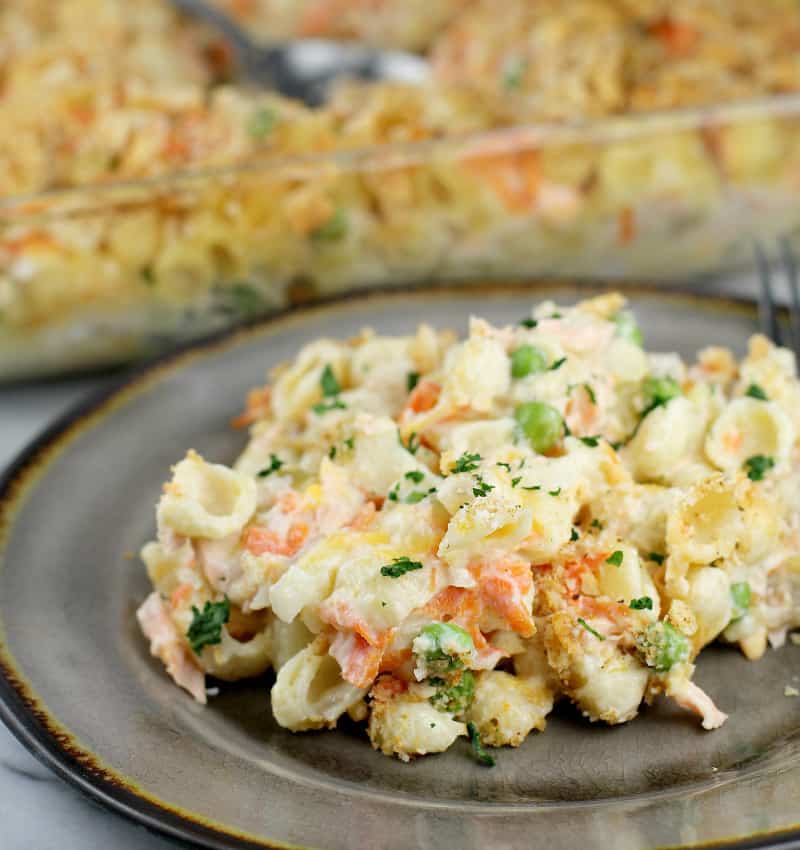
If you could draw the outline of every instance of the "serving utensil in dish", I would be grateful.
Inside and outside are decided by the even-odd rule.
[[[270,715],[266,688],[257,681],[228,686],[205,709],[174,688],[138,633],[133,612],[148,590],[143,567],[132,554],[152,533],[152,510],[166,469],[191,445],[210,459],[231,461],[245,439],[227,426],[248,388],[262,381],[265,371],[320,335],[347,338],[369,324],[382,334],[403,333],[419,321],[462,330],[472,312],[497,322],[517,320],[540,298],[575,301],[593,288],[560,285],[518,287],[498,285],[471,290],[401,291],[341,300],[289,313],[163,360],[122,386],[82,405],[35,442],[12,467],[0,489],[0,714],[21,741],[62,776],[106,805],[150,826],[216,848],[299,845],[316,848],[436,846],[442,850],[492,847],[605,848],[612,833],[618,850],[723,842],[726,847],[788,846],[799,838],[800,779],[797,702],[783,691],[796,680],[799,648],[790,643],[753,664],[731,649],[711,647],[700,660],[697,679],[732,716],[724,727],[710,734],[661,701],[628,726],[590,726],[573,711],[558,709],[545,734],[531,737],[518,750],[503,750],[493,771],[474,764],[463,747],[407,765],[373,752],[360,730],[345,725],[338,734],[293,735],[277,726]],[[712,340],[740,351],[758,323],[753,304],[633,287],[630,295],[650,349],[692,354]]]
[[[323,102],[332,83],[344,77],[368,80],[390,80],[413,83],[420,82],[429,76],[429,67],[426,60],[414,54],[402,51],[381,49],[362,44],[324,39],[305,39],[256,43],[229,15],[201,0],[169,0],[179,10],[210,26],[226,39],[233,52],[240,72],[247,81],[276,91],[314,106]]]

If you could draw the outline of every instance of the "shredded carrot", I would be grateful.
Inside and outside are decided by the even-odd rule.
[[[635,238],[636,230],[635,213],[631,207],[625,207],[619,212],[618,231],[618,236],[619,240],[622,244],[626,244],[630,242]]]
[[[523,212],[533,208],[538,194],[541,176],[538,150],[529,149],[517,152],[500,154],[467,161],[467,166],[473,173],[489,182],[495,192],[508,209],[515,212]]]
[[[662,19],[653,26],[651,31],[662,43],[668,53],[675,57],[684,56],[691,52],[699,38],[699,32],[686,23],[672,20],[668,17]]]
[[[417,413],[425,412],[433,408],[438,401],[441,391],[441,386],[437,383],[427,380],[423,380],[414,388],[409,396],[406,407]]]
[[[256,557],[268,553],[289,556],[296,554],[303,545],[308,536],[309,529],[305,523],[299,522],[292,524],[285,540],[281,540],[280,536],[273,530],[258,526],[252,526],[244,533],[244,547]]]
[[[170,604],[173,609],[178,607],[189,599],[192,593],[193,589],[192,585],[185,583],[179,585],[175,588],[170,596]]]
[[[259,388],[254,388],[248,392],[245,408],[243,412],[232,419],[230,424],[235,428],[244,428],[265,417],[269,414],[271,390],[269,386]]]
[[[350,527],[355,530],[362,531],[367,529],[371,525],[375,518],[376,514],[376,506],[374,501],[368,501],[361,509],[352,522]]]
[[[523,561],[506,560],[487,564],[479,564],[471,570],[477,581],[482,604],[494,611],[504,618],[512,629],[524,637],[530,637],[535,631],[535,626],[530,605],[526,598],[530,593],[533,582],[530,565]]]

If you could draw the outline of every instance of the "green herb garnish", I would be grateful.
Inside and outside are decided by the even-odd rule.
[[[279,471],[284,466],[284,462],[279,459],[274,453],[270,453],[270,465],[264,468],[257,473],[257,477],[264,478],[275,472]]]
[[[562,357],[554,362],[549,368],[549,371],[556,371],[565,363],[567,359],[566,357]]]
[[[494,489],[494,485],[485,482],[481,476],[476,476],[476,483],[472,490],[474,497],[485,497]]]
[[[608,563],[618,567],[622,565],[624,556],[622,550],[616,550],[606,559],[606,563]]]
[[[579,440],[584,444],[590,447],[596,447],[599,443],[599,437],[595,436],[587,436],[585,437],[579,437]]]
[[[193,618],[186,634],[188,640],[193,651],[199,655],[205,646],[221,644],[221,629],[230,619],[230,602],[226,595],[223,600],[219,602],[206,601],[201,612],[196,606],[192,605]]]
[[[348,222],[346,214],[342,208],[338,208],[328,220],[316,228],[311,233],[311,238],[316,241],[327,242],[338,241],[346,235],[348,227]]]
[[[653,610],[653,601],[651,597],[647,596],[643,596],[643,597],[632,599],[629,605],[630,608],[634,610]]]
[[[425,477],[423,472],[418,470],[413,470],[406,473],[404,477],[409,480],[415,483],[420,483]]]
[[[665,562],[665,556],[658,553],[652,552],[648,554],[647,559],[661,565]]]
[[[570,541],[573,542],[577,541],[579,538],[579,534],[576,528],[574,526],[571,530]]]
[[[335,396],[341,392],[341,387],[334,373],[330,364],[326,364],[321,375],[320,384],[322,392],[325,397]]]
[[[247,124],[247,130],[251,137],[258,141],[263,141],[271,132],[277,123],[278,118],[274,110],[268,107],[261,107],[254,112],[250,117]]]
[[[585,629],[599,640],[603,641],[605,640],[605,636],[601,634],[596,630],[589,625],[583,618],[579,617],[576,621],[585,628]]]
[[[417,372],[408,372],[406,378],[407,391],[410,393],[418,384],[421,375]]]
[[[478,468],[479,462],[483,460],[482,456],[478,453],[472,453],[465,451],[455,462],[451,470],[451,474],[469,472]]]
[[[380,570],[381,575],[385,577],[397,578],[409,572],[423,569],[423,563],[410,560],[406,555],[393,559],[392,564],[382,566]]]
[[[755,455],[745,460],[742,468],[746,469],[748,478],[753,481],[761,481],[767,472],[775,466],[775,460],[771,457],[763,455]]]
[[[751,383],[745,392],[745,396],[764,401],[768,401],[768,396],[760,385],[753,383]]]

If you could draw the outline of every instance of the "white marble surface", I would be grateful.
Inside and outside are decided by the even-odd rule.
[[[4,850],[132,850],[167,850],[182,846],[157,836],[90,801],[56,777],[24,749],[0,722],[0,847]],[[98,380],[83,380],[26,388],[0,389],[0,468],[4,467],[34,435],[75,401],[103,382]]]

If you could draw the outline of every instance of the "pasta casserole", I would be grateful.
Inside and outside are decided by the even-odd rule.
[[[605,294],[569,307],[543,302],[516,324],[498,327],[472,317],[466,340],[422,324],[411,337],[383,337],[366,330],[350,341],[321,339],[304,346],[294,361],[276,368],[268,385],[252,390],[236,425],[249,428],[249,443],[231,468],[189,452],[175,465],[157,507],[157,537],[141,550],[154,589],[137,612],[141,628],[172,679],[203,704],[207,699],[206,676],[231,681],[275,670],[270,702],[277,723],[295,732],[334,727],[343,715],[365,722],[374,748],[402,759],[447,750],[459,737],[468,736],[480,763],[494,763],[484,746],[517,746],[534,730],[542,731],[556,700],[570,700],[591,722],[625,723],[660,695],[677,702],[710,730],[726,721],[725,709],[693,681],[696,657],[713,640],[734,644],[753,661],[800,624],[800,491],[798,487],[800,388],[793,354],[756,335],[740,363],[727,348],[706,347],[689,366],[677,354],[647,353],[634,317],[619,294]]]

